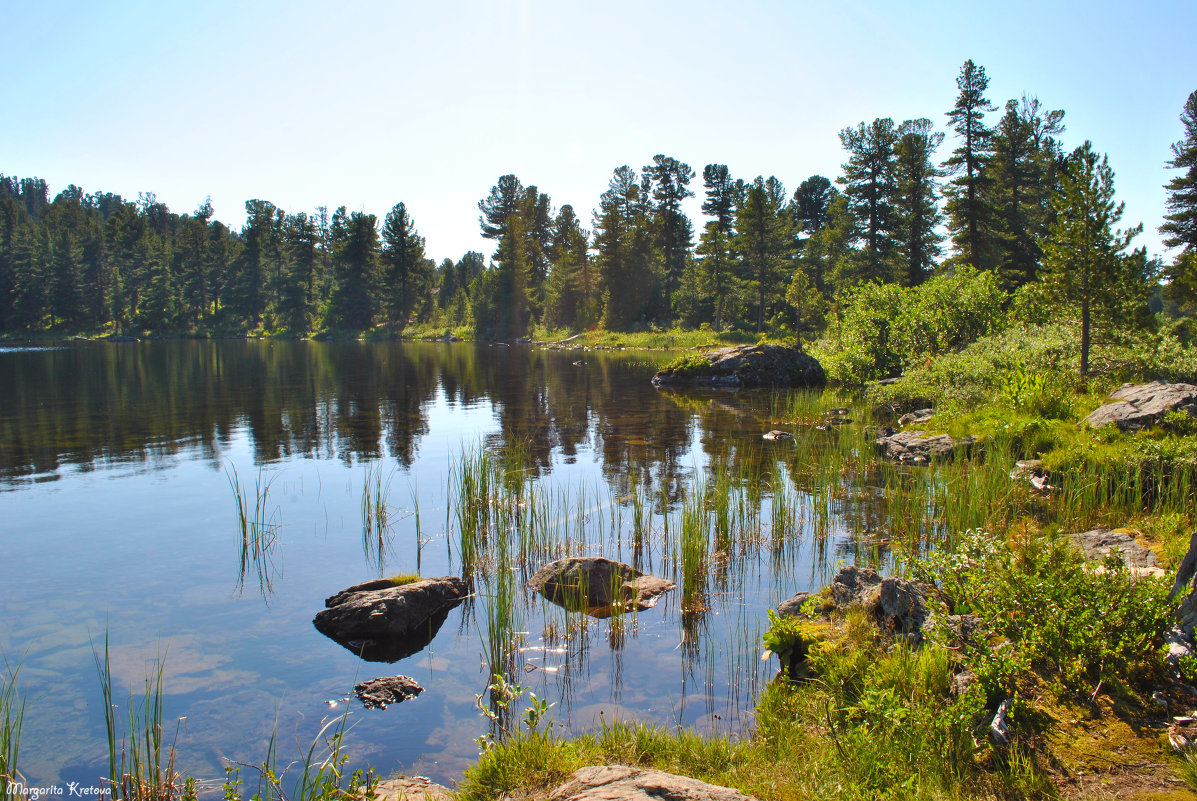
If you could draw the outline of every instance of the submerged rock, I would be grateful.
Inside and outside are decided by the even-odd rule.
[[[788,440],[793,438],[793,434],[780,430],[771,430],[763,435],[762,438],[767,441],[779,441]]]
[[[582,768],[574,772],[567,782],[558,787],[549,797],[549,801],[756,801],[751,797],[731,788],[711,784],[657,770],[635,768],[619,765],[607,765]]]
[[[1091,427],[1098,427],[1109,424],[1115,424],[1122,430],[1132,430],[1150,427],[1160,422],[1166,412],[1174,411],[1185,412],[1191,417],[1197,417],[1197,385],[1156,381],[1141,385],[1126,384],[1110,395],[1112,401],[1096,409],[1085,418],[1084,422]]]
[[[417,696],[424,690],[412,677],[401,676],[383,677],[356,684],[354,688],[354,693],[367,709],[386,709],[388,705],[401,702]]]
[[[652,377],[653,386],[751,387],[756,386],[795,387],[821,387],[827,382],[824,370],[817,360],[799,348],[773,344],[757,344],[722,348],[695,357],[683,366],[665,368]]]
[[[400,777],[379,781],[374,788],[376,801],[448,801],[452,796],[451,790],[424,777]]]
[[[388,580],[371,581],[348,588],[327,599],[327,608],[317,613],[313,622],[318,631],[370,661],[393,662],[420,651],[430,643],[451,610],[467,597],[468,589],[460,578],[450,576],[424,579],[400,585]]]
[[[600,557],[568,557],[543,566],[529,579],[528,586],[553,602],[570,609],[586,612],[594,617],[606,617],[619,611],[642,610],[654,606],[662,594],[677,587],[673,582],[646,574],[628,565]]]

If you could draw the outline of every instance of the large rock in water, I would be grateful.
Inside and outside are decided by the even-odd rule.
[[[645,574],[628,565],[600,557],[568,557],[543,566],[529,579],[528,586],[553,602],[572,610],[583,611],[595,617],[607,617],[618,612],[649,608],[655,605],[660,595],[676,587],[672,581]]]
[[[393,581],[385,579],[359,584],[342,591],[326,600],[327,607],[316,614],[313,623],[319,631],[368,661],[393,662],[420,651],[429,644],[443,623],[449,611],[468,596],[468,588],[459,577],[446,576],[397,585]]]
[[[1197,417],[1197,386],[1183,383],[1154,382],[1141,385],[1126,384],[1109,396],[1112,401],[1091,412],[1083,421],[1093,428],[1113,423],[1123,430],[1132,430],[1150,427],[1158,423],[1166,412],[1175,411],[1185,412],[1192,417]]]
[[[783,387],[820,387],[826,384],[825,372],[819,362],[799,348],[773,344],[760,344],[721,348],[693,358],[683,367],[666,367],[651,378],[655,386],[738,387],[768,386]]]
[[[877,446],[882,449],[889,459],[905,464],[925,465],[935,461],[951,459],[958,449],[968,450],[975,442],[975,438],[968,435],[957,440],[948,435],[916,431],[902,431],[896,432],[886,427],[878,430]]]
[[[898,577],[884,578],[873,569],[849,565],[839,570],[825,592],[829,602],[816,603],[814,611],[825,615],[837,608],[859,605],[868,611],[881,630],[888,633],[906,635],[917,641],[921,639],[923,627],[928,618],[927,599],[929,588],[919,583]],[[812,598],[820,598],[803,591],[778,606],[778,613],[785,617],[801,615],[802,606]]]
[[[751,797],[733,789],[651,769],[641,769],[618,765],[584,767],[574,772],[568,781],[556,789],[549,797],[549,801],[756,801]]]

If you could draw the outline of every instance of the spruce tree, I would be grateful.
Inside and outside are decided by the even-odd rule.
[[[898,138],[892,119],[878,118],[868,125],[862,122],[855,128],[846,128],[840,132],[841,142],[849,157],[847,162],[842,165],[844,173],[839,180],[845,187],[844,192],[855,221],[856,232],[864,247],[862,276],[864,280],[890,281],[894,278],[892,266],[896,248],[895,234],[897,221],[894,206],[896,192],[895,149]]]
[[[932,274],[940,249],[941,237],[937,230],[942,220],[939,208],[937,179],[941,174],[934,164],[933,155],[945,136],[941,132],[932,132],[932,123],[928,118],[905,121],[897,130],[898,139],[895,149],[896,199],[895,198],[897,272],[902,283],[908,286],[916,286]]]
[[[385,219],[382,231],[382,304],[388,322],[397,325],[399,332],[405,328],[417,303],[419,293],[424,289],[428,278],[423,271],[425,239],[418,234],[404,203],[400,202],[393,207]]]

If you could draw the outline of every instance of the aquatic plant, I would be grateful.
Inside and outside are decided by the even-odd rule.
[[[246,578],[251,572],[255,575],[260,593],[265,600],[273,593],[273,582],[280,571],[275,562],[275,550],[278,544],[278,508],[271,506],[269,498],[273,476],[268,479],[259,469],[255,482],[252,504],[247,497],[247,491],[242,487],[236,468],[230,464],[225,470],[235,499],[239,553],[239,573],[236,592],[243,592]]]
[[[0,798],[9,798],[16,795],[17,786],[24,783],[24,778],[18,768],[18,757],[27,699],[18,684],[21,663],[10,664],[5,657],[5,673],[0,678]]]

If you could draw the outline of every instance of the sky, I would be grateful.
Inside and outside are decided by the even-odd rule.
[[[1197,3],[1192,0],[947,2],[624,0],[584,3],[561,0],[226,2],[0,0],[0,26],[9,55],[0,89],[0,174],[44,178],[53,195],[70,184],[133,198],[147,190],[177,213],[192,212],[210,195],[217,219],[239,228],[247,199],[267,199],[290,213],[341,206],[382,216],[404,201],[433,259],[459,258],[469,249],[491,254],[495,245],[480,237],[477,205],[502,174],[513,173],[589,223],[615,167],[641,168],[661,153],[690,164],[697,174],[688,211],[700,231],[703,165],[725,163],[734,177],[778,176],[790,192],[812,174],[836,178],[845,159],[838,131],[880,117],[928,119],[945,131],[961,65],[970,58],[987,71],[995,125],[1005,100],[1033,94],[1049,109],[1064,109],[1068,150],[1087,140],[1109,157],[1126,226],[1145,225],[1135,244],[1170,259],[1160,240],[1171,144],[1183,136],[1179,113],[1197,83]],[[950,131],[939,158],[958,145]]]

